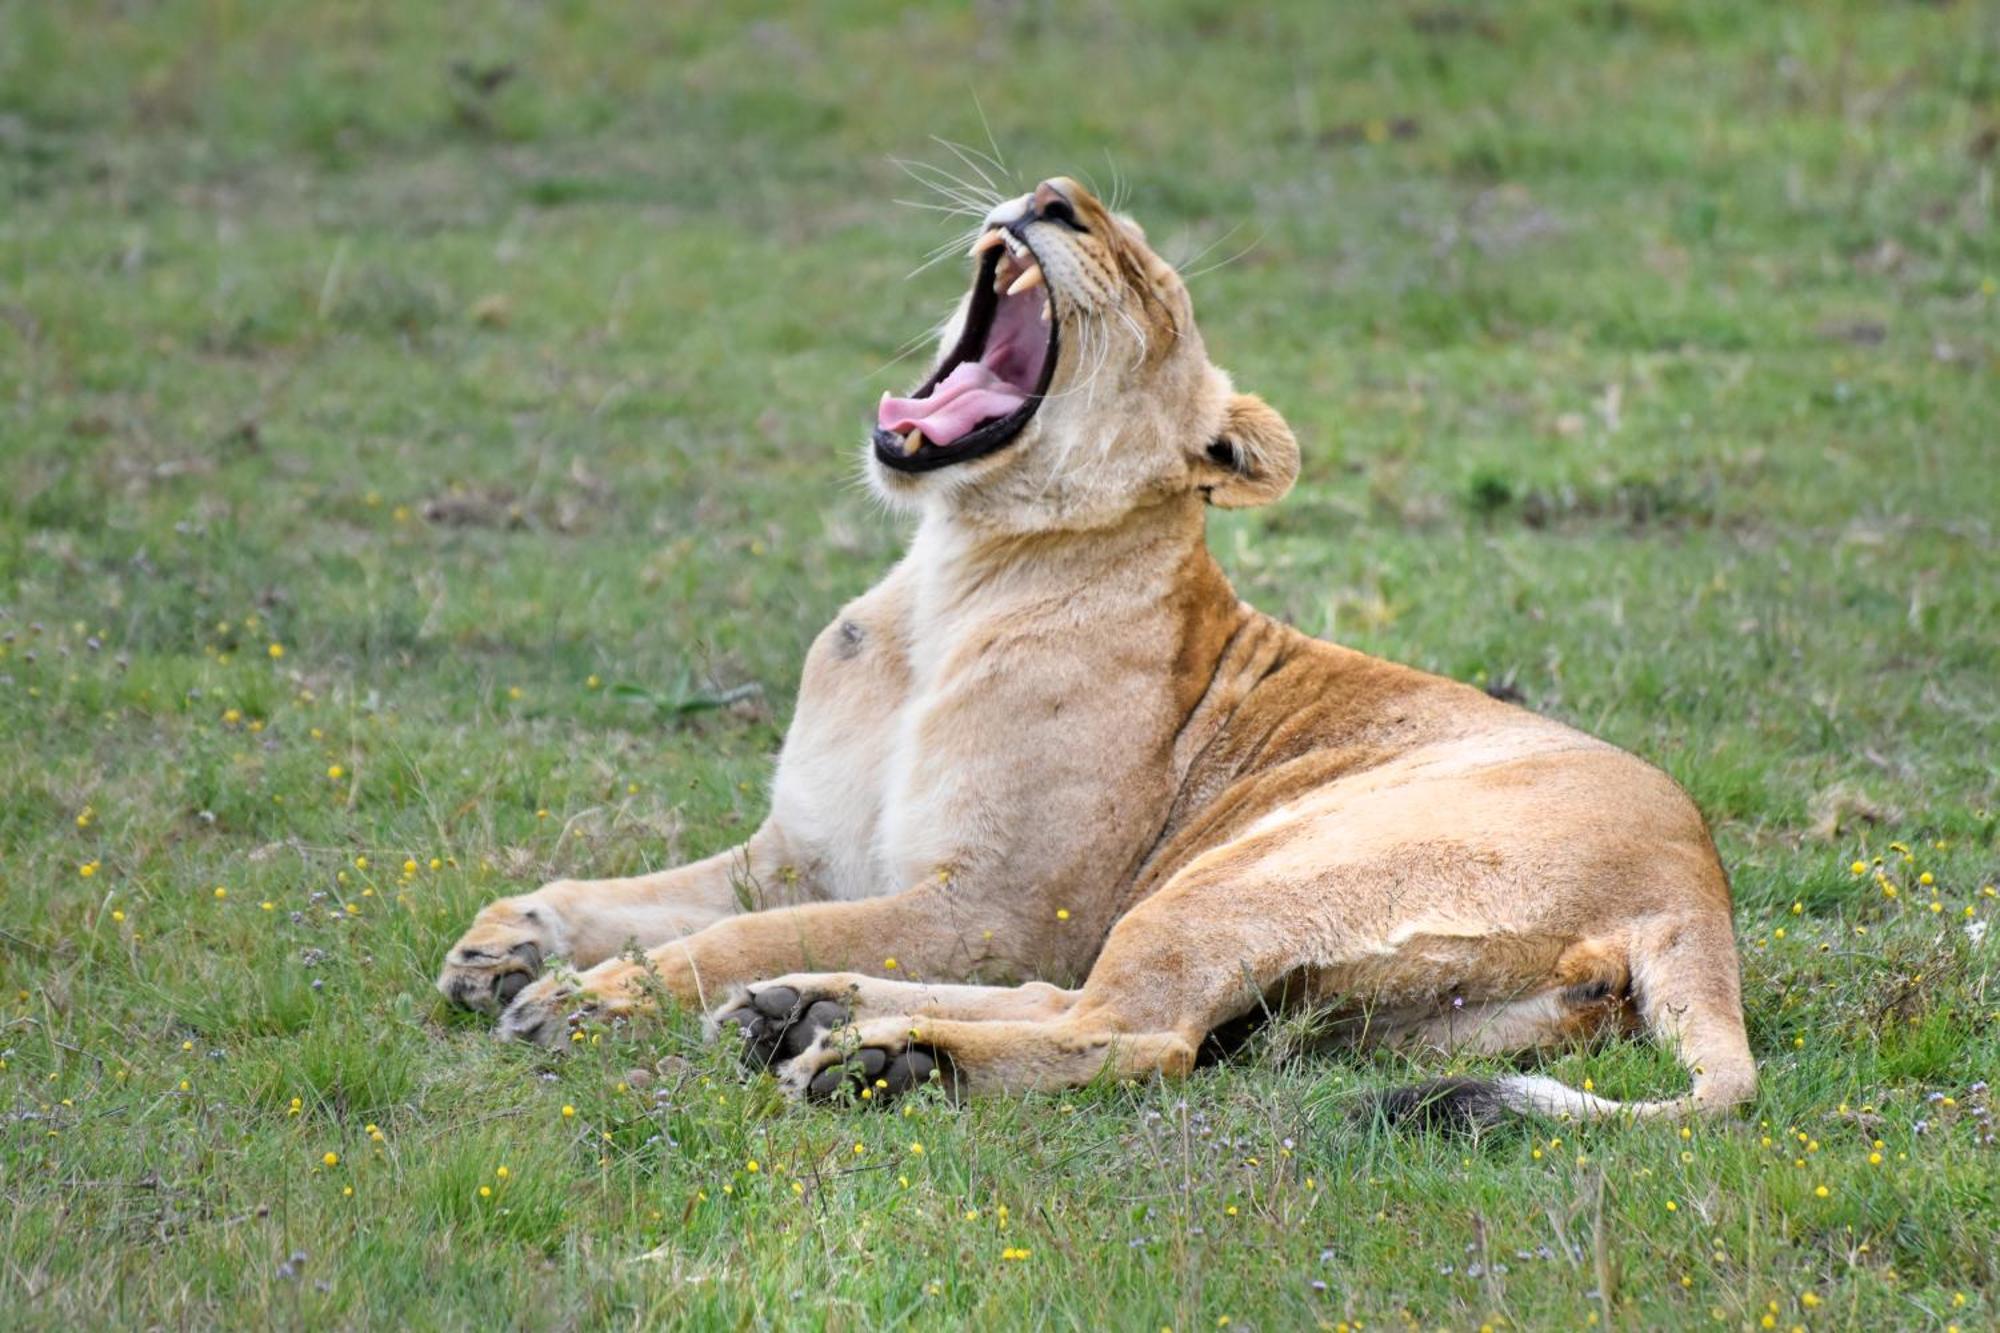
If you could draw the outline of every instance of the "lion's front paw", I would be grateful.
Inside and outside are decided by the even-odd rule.
[[[711,1032],[738,1030],[743,1035],[745,1061],[755,1070],[765,1069],[777,1061],[798,1056],[821,1035],[848,1022],[851,1008],[834,987],[819,986],[802,977],[797,985],[786,979],[753,985],[712,1012],[709,1019]]]
[[[609,1020],[625,1018],[646,1003],[642,969],[622,960],[611,960],[580,974],[562,970],[527,985],[501,1016],[496,1030],[499,1037],[550,1046],[566,1032],[592,1019]]]
[[[570,975],[549,975],[533,982],[523,989],[501,1015],[495,1032],[502,1038],[544,1045],[553,1044],[560,1033],[589,1013],[591,1006],[582,999],[576,981]]]
[[[507,941],[490,937],[475,940],[476,929],[452,949],[437,981],[437,989],[456,1005],[493,1016],[501,1014],[540,973],[544,962],[542,946],[534,940]]]
[[[531,895],[522,898],[504,899],[488,904],[451,949],[437,981],[437,989],[454,1004],[497,1017],[541,973],[546,962],[561,951],[558,921]]]
[[[821,1033],[797,1056],[785,1062],[779,1070],[779,1081],[789,1096],[824,1103],[849,1094],[862,1105],[880,1105],[927,1083],[939,1086],[955,1097],[962,1091],[961,1081],[946,1051],[925,1041],[920,1019],[888,1018]]]

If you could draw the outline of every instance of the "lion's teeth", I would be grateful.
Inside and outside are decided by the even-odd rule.
[[[906,457],[913,455],[921,448],[924,442],[921,430],[917,428],[912,428],[903,439],[903,452]]]
[[[1045,299],[1040,310],[1039,318],[1043,322],[1050,322],[1052,311],[1052,301]]]
[[[969,252],[969,257],[977,257],[994,248],[1004,243],[1004,235],[1000,230],[995,229],[984,232],[972,245]]]
[[[1031,263],[1007,289],[1006,293],[1010,297],[1043,285],[1044,276],[1040,263]]]

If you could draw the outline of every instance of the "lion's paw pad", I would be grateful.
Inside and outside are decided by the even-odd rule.
[[[864,1103],[883,1104],[924,1084],[935,1083],[951,1089],[957,1081],[948,1061],[936,1049],[914,1046],[896,1053],[877,1046],[864,1046],[848,1055],[844,1061],[824,1068],[806,1084],[806,1094],[812,1101],[831,1101],[844,1090],[851,1090]]]
[[[740,1004],[721,1015],[718,1023],[738,1028],[744,1037],[746,1062],[756,1069],[763,1069],[801,1054],[825,1033],[846,1024],[850,1015],[847,1006],[830,998],[815,999],[790,986],[774,985],[753,990]]]

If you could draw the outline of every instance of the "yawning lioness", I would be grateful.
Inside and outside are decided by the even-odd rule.
[[[920,517],[907,557],[837,616],[811,647],[765,822],[743,846],[685,867],[630,879],[558,882],[487,906],[451,952],[438,985],[453,1001],[497,1015],[503,1034],[546,1041],[584,1013],[620,1014],[660,993],[736,1027],[794,1095],[824,1097],[858,1084],[874,1099],[931,1078],[973,1094],[1061,1088],[1107,1076],[1184,1075],[1217,1026],[1247,1014],[1312,1006],[1333,1035],[1357,1042],[1509,1052],[1639,1025],[1674,1045],[1693,1077],[1678,1098],[1620,1105],[1536,1076],[1439,1084],[1418,1096],[1477,1117],[1512,1109],[1589,1117],[1710,1112],[1750,1098],[1756,1079],[1741,1014],[1728,885],[1699,813],[1668,777],[1612,746],[1453,682],[1311,638],[1240,603],[1204,544],[1205,510],[1274,502],[1295,480],[1299,449],[1281,416],[1209,362],[1184,285],[1132,223],[1062,177],[993,210],[973,247],[974,279],[944,337],[942,360],[911,397],[883,398],[866,465],[880,494]],[[555,957],[587,970],[535,977]]]

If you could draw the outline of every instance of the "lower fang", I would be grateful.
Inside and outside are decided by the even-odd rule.
[[[920,429],[912,428],[904,438],[902,444],[904,456],[912,456],[922,447],[924,440]]]

